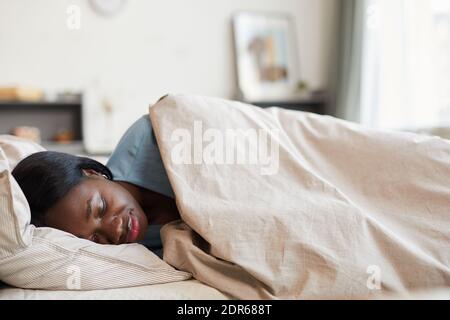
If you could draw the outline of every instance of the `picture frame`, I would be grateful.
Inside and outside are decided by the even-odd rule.
[[[232,23],[236,73],[237,77],[238,99],[251,102],[286,101],[295,100],[298,95],[298,87],[300,82],[299,61],[293,18],[287,14],[240,11],[234,14],[232,18]]]

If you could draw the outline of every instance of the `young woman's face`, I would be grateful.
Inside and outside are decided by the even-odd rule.
[[[66,194],[63,198],[47,211],[45,218],[45,225],[68,232],[78,237],[86,239],[103,244],[119,244],[137,242],[143,240],[148,226],[147,218],[141,207],[132,195],[118,183],[107,179],[99,175],[90,175]]]

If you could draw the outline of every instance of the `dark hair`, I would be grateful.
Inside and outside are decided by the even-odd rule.
[[[50,151],[44,151],[32,154],[20,161],[12,171],[13,176],[21,188],[29,204],[31,211],[31,223],[37,226],[44,226],[44,216],[47,210],[57,203],[62,198],[85,177],[81,169],[92,169],[101,174],[105,175],[109,180],[113,179],[112,173],[106,166],[95,160],[86,157],[82,157],[60,152]]]

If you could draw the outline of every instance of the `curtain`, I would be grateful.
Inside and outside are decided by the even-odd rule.
[[[342,0],[340,69],[337,88],[336,115],[349,120],[357,121],[370,126],[397,129],[415,130],[426,127],[450,125],[450,92],[448,70],[444,70],[450,59],[450,51],[443,53],[445,46],[439,37],[445,38],[445,26],[443,36],[438,31],[439,16],[435,11],[438,1],[445,11],[447,3],[449,11],[447,30],[450,31],[450,0]]]
[[[366,6],[366,0],[341,0],[340,9],[340,22],[338,39],[339,47],[337,66],[337,77],[335,80],[335,116],[352,121],[360,121],[361,111],[360,113],[361,85],[361,74],[364,31],[364,14]]]

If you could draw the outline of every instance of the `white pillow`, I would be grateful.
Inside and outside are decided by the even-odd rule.
[[[10,172],[20,160],[32,153],[45,150],[39,145],[27,140],[8,135],[0,135],[0,280],[10,285],[25,288],[60,290],[89,290],[136,286],[185,280],[191,277],[189,273],[176,270],[140,244],[102,245],[80,238],[60,230],[49,228],[37,228],[30,224],[31,216],[29,206],[25,197],[19,186]]]

